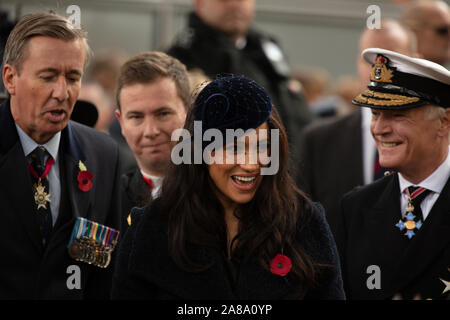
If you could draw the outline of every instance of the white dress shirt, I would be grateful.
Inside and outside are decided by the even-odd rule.
[[[450,148],[446,158],[442,164],[429,176],[418,184],[414,184],[408,181],[399,173],[399,181],[401,196],[401,204],[402,216],[405,216],[408,201],[408,197],[404,191],[404,190],[410,186],[417,186],[425,188],[432,191],[423,199],[420,206],[422,210],[424,220],[425,220],[439,196],[446,183],[450,176]]]
[[[46,143],[42,145],[38,144],[30,137],[15,123],[24,154],[27,160],[31,152],[35,150],[35,148],[39,146],[43,146],[52,157],[55,161],[48,175],[49,183],[50,202],[50,206],[52,217],[52,223],[54,227],[59,212],[61,192],[60,177],[59,168],[58,153],[61,135],[61,132],[59,132]],[[43,161],[47,161],[49,155],[47,155]]]

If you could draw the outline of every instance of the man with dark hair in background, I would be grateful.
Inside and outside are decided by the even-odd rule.
[[[158,195],[164,177],[171,160],[171,151],[176,142],[171,140],[172,131],[183,128],[190,99],[190,88],[188,75],[185,67],[180,61],[161,52],[145,52],[129,59],[121,68],[116,93],[116,99],[117,105],[116,116],[120,124],[122,132],[136,159],[139,168],[131,170],[122,176],[122,194],[125,213],[129,213],[132,207],[145,205]]]

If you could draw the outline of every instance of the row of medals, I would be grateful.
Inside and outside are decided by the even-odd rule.
[[[110,246],[103,246],[100,241],[92,239],[88,237],[83,237],[79,239],[75,239],[71,246],[69,248],[69,255],[77,261],[88,263],[101,268],[105,268],[109,265],[111,258],[111,253],[114,249]],[[45,187],[41,183],[41,179],[39,179],[38,184],[34,184],[35,194],[35,201],[39,209],[42,207],[47,210],[47,202],[50,202],[50,194],[45,193]]]
[[[83,237],[78,239],[74,239],[73,243],[70,246],[68,251],[70,256],[77,261],[88,263],[101,268],[105,268],[109,265],[111,258],[111,254],[114,249],[110,246],[106,246],[102,245],[100,241],[96,240],[87,237]]]

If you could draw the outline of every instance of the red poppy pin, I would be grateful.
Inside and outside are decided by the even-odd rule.
[[[272,259],[270,266],[270,270],[273,274],[281,276],[286,276],[290,271],[292,267],[292,264],[290,258],[286,256],[281,254],[277,254],[274,259]]]
[[[78,174],[77,178],[78,182],[78,186],[81,191],[85,192],[89,191],[92,187],[92,182],[93,174],[89,171],[88,171],[86,167],[82,162],[80,159],[79,163],[79,167],[80,171]]]

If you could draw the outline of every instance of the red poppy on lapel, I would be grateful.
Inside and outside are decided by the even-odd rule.
[[[270,270],[273,274],[281,276],[283,276],[287,275],[290,271],[292,267],[292,264],[290,258],[286,256],[281,254],[277,254],[274,259],[272,259],[270,266]]]
[[[77,178],[78,182],[78,186],[81,191],[85,192],[89,191],[92,187],[93,186],[92,182],[93,174],[89,171],[87,169],[85,165],[80,160],[79,163],[79,167],[80,171],[78,174]]]

